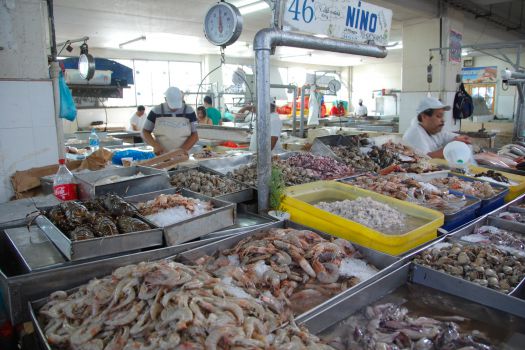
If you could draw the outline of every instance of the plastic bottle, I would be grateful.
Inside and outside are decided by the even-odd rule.
[[[89,140],[89,145],[93,152],[97,151],[99,149],[100,141],[99,137],[96,132],[95,128],[93,128],[90,135]]]
[[[77,189],[77,185],[73,175],[66,166],[64,159],[59,159],[59,168],[54,178],[53,185],[54,195],[60,200],[66,201],[78,199]]]

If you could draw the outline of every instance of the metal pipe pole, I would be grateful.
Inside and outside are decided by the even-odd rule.
[[[383,47],[354,43],[343,40],[327,38],[321,38],[311,35],[294,33],[272,28],[267,28],[258,31],[254,39],[254,47],[256,62],[257,110],[258,114],[257,121],[257,149],[258,157],[257,168],[258,206],[259,212],[264,212],[268,209],[269,197],[269,186],[271,174],[270,123],[269,109],[270,105],[270,84],[269,79],[270,61],[270,54],[273,47],[278,46],[286,46],[343,53],[381,58],[387,57],[387,50]]]
[[[256,80],[257,102],[256,134],[257,148],[257,170],[258,192],[258,204],[260,213],[268,209],[269,195],[269,186],[271,175],[271,147],[270,118],[269,114],[270,110],[270,83],[269,79],[270,65],[270,49],[260,49],[255,52],[256,63]]]
[[[295,138],[296,136],[296,116],[297,108],[296,104],[297,94],[297,87],[294,87],[293,90],[293,94],[292,113],[292,133]]]
[[[301,96],[300,115],[300,130],[299,137],[304,137],[304,112],[305,106],[304,108],[305,100],[305,86],[303,86],[301,90]]]
[[[52,80],[55,115],[55,124],[57,137],[58,157],[60,159],[65,159],[65,146],[63,128],[63,123],[60,117],[60,101],[59,78],[60,67],[57,58],[57,50],[54,19],[53,0],[47,0],[47,6],[49,21],[49,27],[51,43],[51,51],[52,61],[50,67],[50,76]]]

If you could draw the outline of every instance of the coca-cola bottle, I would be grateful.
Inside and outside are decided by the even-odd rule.
[[[54,195],[60,200],[66,201],[78,199],[77,190],[77,185],[74,179],[73,175],[66,166],[64,159],[59,159],[59,168],[56,174],[54,179],[53,184]]]

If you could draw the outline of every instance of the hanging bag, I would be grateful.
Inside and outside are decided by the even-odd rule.
[[[474,107],[472,98],[465,89],[465,88],[462,82],[459,86],[457,91],[455,95],[453,106],[453,113],[454,123],[458,120],[460,121],[460,127],[461,125],[461,120],[471,117],[473,115]]]
[[[59,116],[70,121],[74,121],[77,115],[77,111],[72,94],[65,81],[62,71],[59,71],[59,81],[60,103],[60,112]]]

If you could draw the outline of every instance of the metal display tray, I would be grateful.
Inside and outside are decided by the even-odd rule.
[[[74,174],[79,186],[79,195],[82,200],[94,198],[103,194],[112,193],[123,196],[129,196],[165,189],[170,187],[168,175],[166,171],[160,170],[154,168],[141,166],[134,166],[130,167],[122,167],[89,172],[86,173]],[[121,181],[117,181],[109,184],[98,185],[97,182],[114,175],[125,177],[136,175],[140,173],[144,175],[142,176]]]
[[[220,178],[227,179],[236,183],[240,184],[246,188],[238,191],[217,196],[213,197],[213,198],[224,201],[234,203],[240,203],[244,202],[249,201],[255,198],[256,189],[244,183],[242,183],[219,172],[202,166],[198,166],[194,168],[182,169],[169,172],[170,177],[176,174],[187,172],[194,170],[199,171],[197,172],[207,173],[219,176]],[[189,188],[186,189],[190,190]]]
[[[146,248],[163,246],[163,234],[162,229],[138,215],[133,216],[139,218],[149,224],[152,228],[147,230],[115,235],[114,236],[100,237],[77,241],[72,241],[46,217],[42,215],[36,218],[35,222],[46,235],[62,253],[68,260],[75,261],[115,254],[119,254],[132,251]]]
[[[207,235],[203,236],[203,238],[217,237],[225,237],[244,232],[265,226],[279,221],[279,220],[269,216],[264,216],[258,215],[250,212],[246,212],[239,207],[237,209],[235,224],[224,229],[210,233]]]
[[[31,320],[28,308],[28,301],[46,297],[53,292],[59,290],[69,290],[89,281],[93,278],[99,278],[112,273],[116,268],[130,264],[134,264],[144,261],[151,261],[171,257],[177,254],[218,240],[223,238],[212,237],[208,239],[204,239],[179,245],[140,252],[106,257],[89,261],[69,261],[56,268],[28,273],[6,273],[6,265],[12,266],[12,260],[7,260],[2,257],[2,268],[0,272],[0,289],[9,318],[14,326]],[[0,235],[2,245],[6,244],[4,235]]]
[[[57,249],[53,243],[41,229],[36,224],[29,227],[25,226],[7,229],[4,232],[11,248],[16,255],[19,264],[25,273],[45,269],[56,267],[62,264],[66,261]]]
[[[488,225],[497,227],[506,230],[519,233],[525,231],[521,231],[515,226],[513,222],[502,220],[488,216],[486,216],[454,232],[450,233],[438,242],[457,242],[463,245],[476,244],[484,244],[482,243],[474,243],[462,240],[461,237],[472,234],[476,228]],[[524,298],[525,296],[525,277],[508,295]],[[412,257],[425,249],[433,248],[431,244],[425,248],[417,251],[410,257]],[[457,279],[462,280],[471,284],[475,284],[461,278],[446,274],[451,277]],[[494,291],[495,293],[506,295],[506,294]],[[482,287],[488,289],[488,288]]]
[[[211,202],[213,206],[212,210],[206,213],[177,222],[163,228],[167,245],[174,245],[189,241],[212,232],[217,231],[235,224],[236,208],[235,204],[206,196],[184,189],[171,188],[162,190],[128,197],[124,199],[130,203],[134,204],[151,200],[162,194],[174,194],[179,193],[183,196]]]
[[[247,165],[255,161],[256,157],[252,154],[246,154],[241,156],[218,159],[214,159],[204,160],[199,161],[199,165],[209,169],[211,169],[225,175],[237,169],[243,165]]]
[[[179,261],[192,261],[204,255],[209,255],[221,250],[230,247],[246,237],[271,228],[284,228],[311,229],[301,225],[286,221],[282,221],[254,230],[248,231],[231,237],[220,240],[212,240],[207,244],[189,249],[179,249],[175,255],[161,257],[167,259],[175,259]],[[379,272],[373,277],[354,286],[341,293],[305,314],[309,314],[311,311],[316,310],[322,305],[327,306],[366,286],[389,272],[394,270],[402,266],[403,262],[396,258],[379,252],[355,245],[356,248],[364,255],[367,260],[383,270]],[[44,335],[43,329],[39,322],[37,315],[37,311],[49,300],[49,296],[45,295],[42,299],[34,298],[28,303],[29,316],[33,323],[37,335],[44,349],[48,350],[52,350]],[[82,279],[86,282],[81,282],[64,284],[62,290],[74,290],[79,284],[87,282],[90,279]],[[116,268],[125,264],[112,264],[113,269],[104,268],[104,273],[99,273],[92,277],[100,277],[112,272]],[[139,263],[138,255],[135,255],[134,259],[127,263]],[[312,230],[319,233],[323,237],[328,238],[332,236]],[[148,261],[155,260],[150,258]],[[49,295],[53,290],[48,292]]]
[[[525,235],[525,223],[516,222],[498,217],[498,214],[490,214],[489,216],[492,220],[500,225],[507,227],[515,232],[523,232]],[[513,206],[508,206],[505,211],[507,211],[513,213],[518,213],[522,215],[523,216],[525,216],[525,208],[521,208]],[[513,226],[513,229],[509,228]]]
[[[205,255],[211,256],[216,253],[232,247],[246,237],[257,234],[272,228],[290,228],[302,230],[308,230],[316,232],[323,238],[328,239],[337,237],[319,231],[306,226],[288,221],[281,221],[276,223],[242,233],[205,245],[199,247],[183,253],[178,256],[178,259],[183,262],[188,261],[192,262]],[[380,269],[376,275],[365,281],[363,281],[352,287],[336,295],[306,313],[310,313],[313,310],[330,305],[346,295],[354,291],[362,288],[378,278],[387,271],[393,270],[403,264],[402,260],[396,257],[352,243],[368,262]]]
[[[318,334],[337,324],[367,306],[390,294],[407,283],[411,283],[431,288],[499,311],[513,315],[508,317],[513,320],[515,316],[525,321],[525,301],[496,292],[492,290],[458,280],[416,264],[408,263],[385,275],[357,291],[352,292],[337,302],[328,307],[320,309],[315,312],[298,318],[297,322],[303,324],[313,333]],[[465,312],[471,311],[465,307]],[[518,348],[521,348],[522,342]]]

